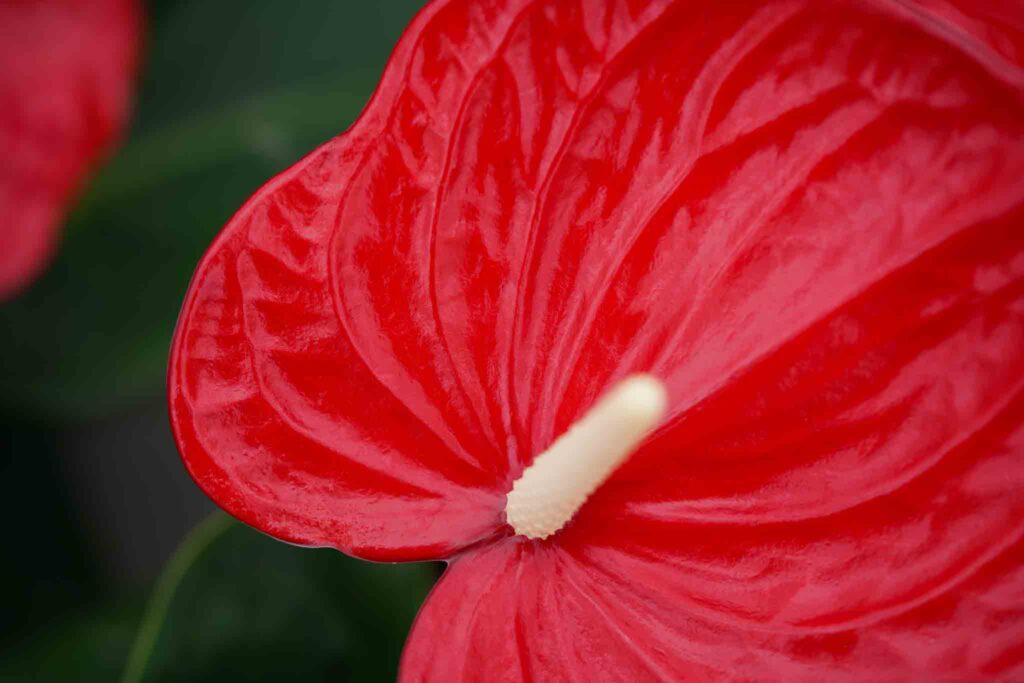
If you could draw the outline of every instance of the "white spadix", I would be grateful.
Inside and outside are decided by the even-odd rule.
[[[649,432],[663,417],[667,404],[667,392],[662,382],[650,375],[636,374],[626,378],[606,394],[579,420],[542,452],[514,483],[507,497],[506,516],[508,524],[519,534],[534,539],[546,538],[562,528],[590,496],[636,448]]]

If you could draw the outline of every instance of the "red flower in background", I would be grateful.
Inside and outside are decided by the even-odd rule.
[[[83,178],[126,121],[138,50],[140,13],[135,0],[9,0],[0,4],[0,151],[4,161],[0,174],[0,211],[5,225],[0,230],[0,301],[8,297],[30,281],[46,263],[56,243],[59,225]]]
[[[173,425],[186,465],[204,491],[235,516],[285,541],[336,548],[373,561],[450,560],[450,566],[422,610],[403,656],[403,680],[1008,680],[1024,678],[1024,83],[1021,3],[779,2],[446,0],[432,3],[406,32],[360,122],[267,185],[233,218],[199,265],[177,329],[168,380]],[[545,541],[518,536],[506,522],[506,495],[535,458],[622,378],[639,370],[662,379],[670,396],[666,420],[582,506],[570,523]]]

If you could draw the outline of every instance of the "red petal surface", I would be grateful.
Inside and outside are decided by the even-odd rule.
[[[586,558],[539,544],[506,543],[474,551],[455,560],[432,593],[417,620],[403,655],[401,681],[618,681],[783,681],[787,683],[850,682],[904,683],[908,681],[1018,681],[1024,676],[1024,647],[1021,634],[1024,618],[1024,543],[1018,540],[997,559],[928,602],[859,628],[786,631],[715,619],[689,609],[690,605],[636,591],[644,577],[608,577]]]
[[[231,513],[285,540],[334,546],[374,560],[457,557],[419,619],[402,671],[408,680],[574,679],[905,680],[1013,678],[1024,662],[1024,496],[1024,70],[1024,5],[998,2],[450,2],[432,3],[403,38],[374,100],[357,125],[267,186],[232,220],[198,269],[177,331],[170,381],[173,420],[184,458],[200,485]],[[505,493],[524,467],[615,381],[640,369],[665,379],[673,401],[668,422],[587,502],[567,528],[543,544],[512,539],[501,521]]]
[[[44,266],[56,244],[61,220],[83,177],[126,121],[138,47],[140,11],[135,0],[13,0],[0,4],[0,154],[4,159],[0,174],[0,213],[4,218],[0,248],[0,300],[10,296],[27,283]]]

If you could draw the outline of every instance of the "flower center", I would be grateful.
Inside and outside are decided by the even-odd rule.
[[[507,497],[506,512],[507,521],[517,534],[533,539],[547,538],[562,528],[590,496],[634,450],[664,415],[667,403],[667,392],[662,382],[650,375],[638,374],[626,378],[605,395],[579,420],[540,454],[515,482]]]

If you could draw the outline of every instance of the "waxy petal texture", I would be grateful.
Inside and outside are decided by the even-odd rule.
[[[0,236],[0,301],[26,285],[47,262],[57,242],[59,225],[83,178],[126,122],[136,65],[140,30],[140,10],[135,0],[14,0],[0,4],[0,154],[4,159],[0,175],[0,213],[5,221]]]
[[[784,681],[788,683],[946,681],[1017,681],[1024,673],[1021,629],[1024,610],[1024,543],[1019,541],[963,581],[925,603],[857,628],[788,630],[760,628],[709,617],[663,595],[653,600],[637,589],[646,576],[607,577],[583,557],[537,545],[507,544],[469,553],[455,560],[433,591],[418,618],[403,656],[402,681],[613,681],[625,683],[636,681]],[[695,569],[679,567],[678,576]]]
[[[172,356],[170,394],[175,431],[190,472],[213,498],[241,519],[286,540],[332,546],[370,559],[452,559],[451,567],[421,612],[402,665],[405,680],[981,680],[1024,675],[1024,272],[1024,5],[1003,2],[787,1],[770,2],[449,0],[430,4],[404,36],[373,100],[358,124],[268,185],[233,219],[200,265],[185,305]],[[672,398],[668,419],[557,535],[538,543],[511,536],[501,514],[512,480],[611,385],[637,370],[661,377]]]

